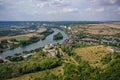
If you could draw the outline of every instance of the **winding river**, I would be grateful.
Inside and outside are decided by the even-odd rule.
[[[1,57],[5,57],[10,56],[16,53],[20,53],[24,51],[27,51],[37,49],[37,48],[45,46],[47,44],[52,44],[60,42],[62,42],[69,37],[61,30],[56,28],[52,28],[53,31],[54,29],[54,33],[48,36],[47,36],[45,40],[41,40],[35,43],[28,45],[24,47],[19,47],[12,50],[9,50],[4,52],[0,54]],[[58,41],[53,40],[53,35],[54,35],[59,32],[60,32],[61,32],[63,36],[63,39],[62,40],[58,40]]]

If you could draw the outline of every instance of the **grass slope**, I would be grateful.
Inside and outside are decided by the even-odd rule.
[[[45,77],[50,74],[55,74],[56,75],[63,74],[64,70],[63,72],[63,66],[58,66],[60,67],[57,67],[53,69],[42,71],[28,74],[15,78],[9,79],[12,80],[34,80],[35,78],[42,77],[40,78]]]
[[[102,45],[97,45],[99,46],[93,46],[82,48],[77,48],[73,51],[76,53],[78,53],[76,54],[82,57],[82,59],[83,59],[89,62],[90,64],[90,65],[94,66],[98,66],[99,67],[103,66],[101,62],[101,58],[106,55],[111,53],[111,51],[109,50],[110,49]]]
[[[113,35],[119,33],[120,33],[120,24],[118,23],[115,24],[111,23],[107,24],[109,23],[103,23],[99,24],[90,24],[80,25],[76,25],[70,28],[73,28],[71,30],[74,32],[83,32],[92,34],[96,34],[107,35]]]

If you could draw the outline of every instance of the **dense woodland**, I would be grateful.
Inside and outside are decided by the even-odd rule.
[[[54,32],[52,29],[47,29],[47,30],[39,34],[45,35],[40,39],[44,40],[46,37]]]
[[[21,75],[30,73],[44,70],[53,68],[61,65],[61,60],[60,59],[52,58],[44,58],[46,59],[31,61],[26,61],[11,63],[6,63],[0,64],[1,68],[0,66],[0,79],[3,80],[9,78],[16,77]]]
[[[6,39],[0,40],[0,52],[2,52],[7,49],[13,49],[19,46],[24,46],[37,42],[41,40],[44,40],[46,37],[54,32],[52,29],[47,29],[47,30],[39,34],[43,36],[34,36],[30,37],[26,40],[18,40],[15,38]],[[9,35],[7,34],[9,34],[9,32],[5,34]],[[13,33],[15,34],[14,31]],[[5,30],[5,32],[6,32],[6,31]],[[17,30],[17,32],[18,32],[18,31]],[[12,32],[10,32],[10,33],[11,33]],[[16,35],[17,35],[17,34],[16,33]],[[12,43],[9,43],[10,42]],[[18,44],[15,44],[16,43]]]
[[[0,59],[0,80],[4,80],[16,78],[19,80],[21,80],[21,78],[19,79],[19,77],[25,77],[27,75],[31,75],[29,80],[120,80],[120,52],[114,52],[106,55],[102,57],[100,61],[104,67],[95,67],[91,65],[90,64],[88,61],[84,60],[81,56],[76,54],[74,51],[74,49],[79,48],[84,48],[94,46],[92,45],[82,44],[76,43],[72,43],[74,44],[66,44],[68,45],[61,44],[57,44],[57,47],[55,47],[55,50],[57,50],[57,52],[61,54],[59,57],[54,57],[48,56],[49,53],[43,51],[43,48],[39,48],[32,51],[30,52],[34,55],[26,59],[21,56],[17,57],[13,57],[9,56],[6,58],[11,62],[4,62],[4,61]],[[106,35],[95,35],[87,33],[81,32],[75,35],[77,38],[74,39],[76,40],[74,41],[79,42],[80,39],[88,37],[91,38],[93,38],[99,41],[100,42],[102,38],[106,37]],[[13,38],[9,40],[12,42],[18,42],[23,46],[39,41],[41,38],[39,37],[34,36],[32,37],[26,41],[19,41]],[[46,24],[51,24],[52,27],[63,25],[67,25],[68,26],[71,24],[82,24],[78,22],[53,22],[55,23],[46,22]],[[1,36],[6,36],[6,34],[14,35],[21,34],[21,33],[15,31],[12,32],[6,29],[8,31],[1,30],[0,33]],[[53,33],[54,32],[50,29],[49,29],[46,31],[39,34],[45,35],[42,37],[43,41],[48,35]],[[1,40],[0,47],[2,49],[7,48],[8,46],[8,40]],[[54,35],[53,39],[56,40],[62,39],[63,37],[61,33],[57,33],[59,34]],[[119,47],[120,44],[116,44],[108,43],[110,44],[104,43],[101,45],[108,46],[112,46]],[[20,45],[16,44],[13,44],[9,46],[11,49],[16,47]],[[32,26],[29,25],[31,29],[36,29],[36,25],[32,25]],[[59,67],[63,69],[62,70],[54,71],[54,69],[59,68]],[[120,34],[116,34],[112,36],[115,37],[120,37]],[[41,22],[41,26],[43,26],[44,22]],[[41,73],[43,75],[38,75]],[[62,71],[61,72],[61,73],[58,72]],[[84,24],[86,23],[81,23]],[[13,33],[15,34],[10,34]]]
[[[24,41],[20,41],[20,43],[22,46],[26,46],[26,45],[34,43],[39,41],[40,39],[40,37],[39,37],[34,36],[29,39],[30,40]]]
[[[59,57],[61,58],[54,58],[50,57],[50,58],[46,56],[46,53],[42,52],[42,48],[34,50],[37,52],[36,56],[38,57],[31,57],[30,59],[17,62],[7,63],[0,63],[0,79],[2,80],[11,78],[24,75],[25,74],[34,73],[34,72],[50,70],[62,65],[64,65],[63,70],[64,68],[64,70],[63,74],[56,75],[51,73],[48,74],[49,75],[43,76],[44,77],[39,76],[33,80],[36,80],[69,80],[120,80],[120,67],[120,53],[116,53],[109,55],[107,55],[101,59],[101,62],[107,66],[103,69],[95,67],[92,67],[88,62],[84,60],[79,56],[73,52],[73,49],[78,47],[81,48],[86,47],[89,45],[85,45],[73,44],[68,46],[62,45],[59,46],[59,50],[61,48],[64,53],[70,57],[74,57],[72,58],[77,61],[78,64],[77,65],[73,63],[69,62],[65,62],[63,58],[64,56]],[[40,57],[43,56],[45,57]],[[48,73],[44,73],[46,74]]]
[[[53,36],[53,40],[58,40],[63,39],[63,36],[60,32],[58,33]]]

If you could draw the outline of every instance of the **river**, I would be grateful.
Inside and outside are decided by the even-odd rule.
[[[28,45],[24,47],[19,47],[12,50],[9,50],[2,53],[0,53],[0,56],[5,58],[5,57],[13,55],[17,53],[22,53],[24,51],[28,51],[36,49],[40,47],[42,47],[46,45],[47,44],[52,44],[60,42],[62,42],[69,37],[61,30],[56,28],[52,28],[53,31],[54,29],[54,33],[53,33],[48,36],[47,36],[45,40],[41,40],[35,43]],[[63,39],[61,40],[56,40],[58,41],[53,40],[53,35],[58,34],[56,33],[61,32],[63,36]]]

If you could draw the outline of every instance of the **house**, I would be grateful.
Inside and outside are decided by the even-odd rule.
[[[55,45],[53,44],[49,44],[45,45],[45,47],[43,49],[44,52],[47,52],[49,57],[57,57],[58,53],[59,54],[55,48]]]
[[[68,30],[71,30],[71,27],[68,27]]]
[[[32,54],[27,54],[22,57],[27,58],[28,58],[32,56]]]
[[[59,27],[63,28],[67,28],[67,26],[62,25]]]
[[[55,46],[52,44],[49,44],[45,45],[44,49],[51,49]]]
[[[49,52],[49,56],[51,56],[56,57],[57,53],[58,52],[54,49],[47,51]]]
[[[97,40],[92,38],[82,38],[80,41],[80,43],[89,44],[99,44]]]
[[[73,39],[68,39],[64,40],[62,44],[69,45],[67,44],[72,44],[74,42]]]

